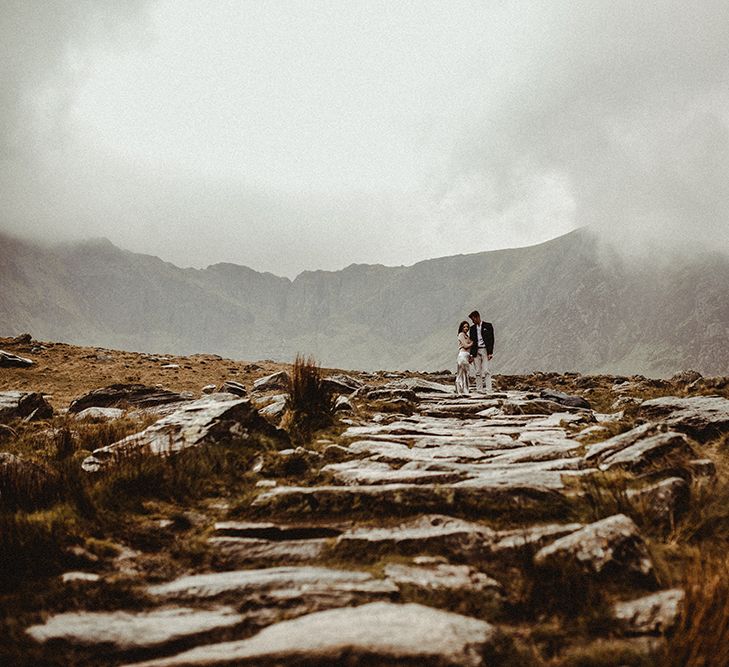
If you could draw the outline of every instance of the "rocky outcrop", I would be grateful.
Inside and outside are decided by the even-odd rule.
[[[323,611],[273,625],[248,639],[199,647],[173,657],[139,663],[134,667],[169,667],[187,665],[228,665],[266,667],[280,667],[306,664],[318,666],[408,664],[423,667],[486,667],[504,658],[510,648],[495,627],[484,621],[415,604],[399,605],[381,602],[356,607]]]
[[[69,407],[69,413],[78,413],[90,407],[115,407],[143,409],[166,404],[183,402],[187,399],[183,395],[158,387],[152,387],[141,384],[115,384],[96,389],[72,401]]]
[[[29,359],[15,355],[0,349],[0,368],[24,368],[33,366],[35,362]]]
[[[95,450],[83,463],[84,470],[95,471],[121,457],[141,453],[147,454],[168,455],[187,448],[227,440],[243,440],[259,435],[285,442],[286,435],[269,424],[255,409],[248,399],[238,398],[228,394],[215,394],[200,399],[161,419],[139,433],[134,434],[108,446]]]
[[[247,397],[247,390],[245,386],[241,383],[233,380],[227,380],[220,386],[220,393],[229,393],[238,396],[243,397]]]
[[[17,419],[33,420],[34,419],[45,419],[50,418],[53,414],[53,409],[50,404],[46,401],[42,394],[34,392],[14,391],[5,391],[0,393],[0,423],[7,423]]]
[[[619,514],[588,525],[581,529],[559,539],[538,551],[534,558],[535,566],[552,570],[561,570],[572,567],[594,575],[610,577],[631,577],[649,581],[653,580],[653,565],[645,543],[635,523],[625,515]]]
[[[363,383],[352,376],[341,374],[326,376],[322,381],[322,385],[332,394],[339,394],[348,395],[353,393],[362,387]]]
[[[729,430],[729,399],[718,396],[698,396],[682,398],[668,396],[645,401],[638,407],[638,415],[643,418],[655,421],[660,419],[670,427],[688,434],[700,440],[705,440]]]

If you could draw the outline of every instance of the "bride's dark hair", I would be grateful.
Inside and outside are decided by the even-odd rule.
[[[458,331],[459,335],[462,331],[463,327],[464,324],[468,325],[468,321],[464,320],[459,324]],[[469,324],[469,328],[470,330],[470,326]]]

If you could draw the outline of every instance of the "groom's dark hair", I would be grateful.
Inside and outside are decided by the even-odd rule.
[[[479,317],[480,319],[480,314],[477,310],[473,310],[468,316],[469,318],[473,320],[474,317]]]

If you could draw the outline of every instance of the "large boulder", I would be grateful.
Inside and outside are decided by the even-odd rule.
[[[533,560],[537,567],[558,571],[567,568],[573,568],[589,574],[611,578],[639,579],[654,582],[654,569],[647,547],[634,522],[622,513],[598,521],[557,540],[537,552]]]
[[[69,407],[69,413],[75,413],[80,412],[90,407],[120,407],[147,408],[160,405],[182,402],[187,400],[185,396],[160,387],[153,387],[140,384],[126,384],[122,383],[96,389],[72,401]]]
[[[12,391],[0,392],[0,423],[7,423],[15,419],[26,419],[26,420],[50,418],[53,414],[53,409],[40,393],[34,392]]]
[[[660,420],[664,422],[674,429],[679,430],[701,440],[708,440],[729,430],[729,399],[718,396],[698,396],[683,398],[668,396],[644,401],[638,408],[637,414],[642,418],[655,421]]]
[[[274,624],[247,639],[198,647],[175,656],[138,663],[135,667],[167,667],[187,665],[227,665],[264,667],[269,666],[317,665],[323,667],[347,665],[418,665],[422,667],[482,667],[501,663],[512,647],[495,627],[484,621],[416,604],[396,604],[385,602],[376,602],[356,607],[327,610]]]
[[[18,367],[20,368],[32,366],[36,363],[29,359],[15,355],[0,349],[0,368],[7,367]]]
[[[96,471],[120,457],[138,453],[166,455],[188,448],[221,441],[248,438],[255,434],[266,436],[281,441],[287,441],[285,434],[277,429],[258,413],[249,400],[226,394],[214,394],[190,403],[173,413],[161,419],[139,433],[133,434],[111,445],[96,450],[83,461],[83,468],[88,471]]]

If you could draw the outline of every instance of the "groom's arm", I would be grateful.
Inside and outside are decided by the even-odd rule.
[[[477,356],[478,352],[478,343],[476,325],[472,325],[469,331],[469,336],[472,342],[472,345],[470,351],[470,355],[473,357]]]
[[[487,355],[493,355],[494,345],[495,341],[494,330],[492,323],[486,323],[485,331],[483,332]]]

